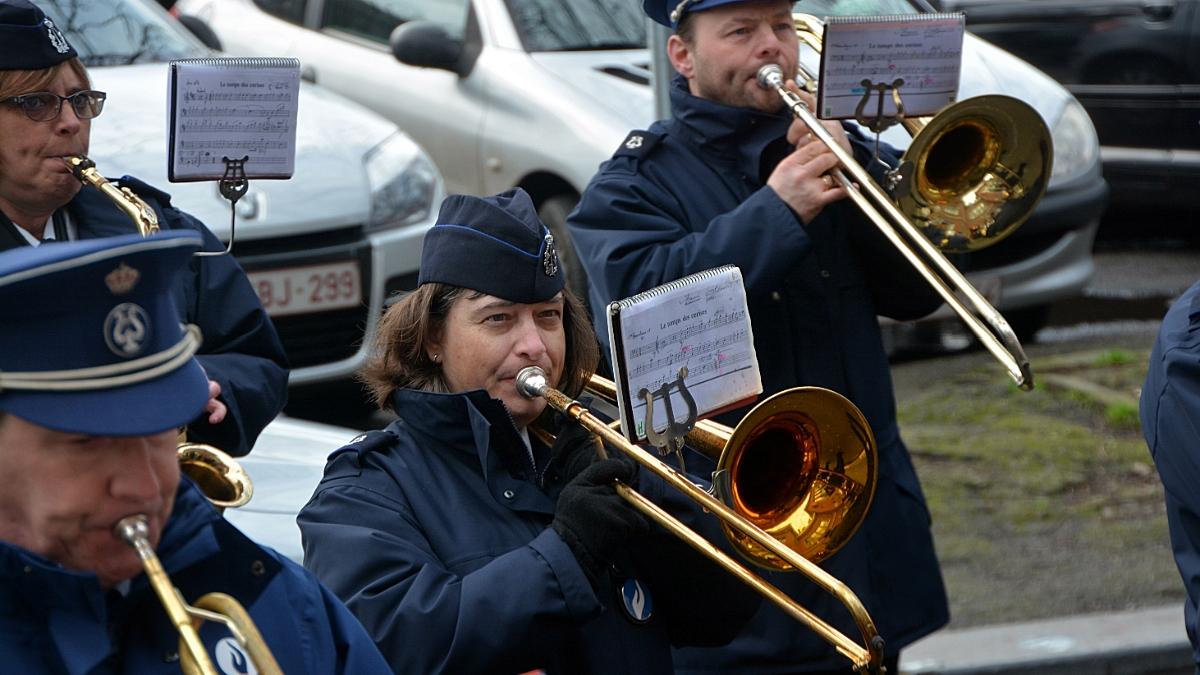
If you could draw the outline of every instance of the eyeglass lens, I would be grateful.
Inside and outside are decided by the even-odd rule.
[[[13,97],[13,100],[19,103],[23,111],[32,121],[49,121],[57,118],[60,114],[62,101],[69,101],[76,116],[81,119],[90,119],[99,115],[102,110],[105,99],[105,93],[88,89],[65,97],[49,92],[39,92]]]

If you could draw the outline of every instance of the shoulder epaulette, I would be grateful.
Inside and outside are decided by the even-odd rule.
[[[338,450],[338,452],[350,451],[360,454],[379,451],[391,445],[396,439],[395,435],[385,430],[373,430],[361,434],[352,439],[349,443]]]
[[[635,130],[630,132],[613,155],[613,157],[627,157],[642,158],[648,155],[661,139],[661,135],[643,130]]]

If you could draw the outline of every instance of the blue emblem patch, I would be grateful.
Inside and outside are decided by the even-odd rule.
[[[623,606],[627,617],[635,623],[643,624],[649,621],[653,612],[653,600],[647,588],[635,579],[627,579],[621,586],[620,593]]]
[[[106,343],[111,352],[120,357],[132,357],[138,355],[149,341],[151,328],[149,317],[145,309],[135,303],[123,303],[114,307],[105,318],[103,331]]]

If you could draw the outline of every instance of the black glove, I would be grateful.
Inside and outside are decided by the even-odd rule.
[[[564,423],[555,438],[555,442],[550,455],[551,459],[544,478],[545,482],[568,482],[575,478],[582,470],[596,461],[599,439],[580,424],[569,422]]]
[[[564,487],[558,499],[555,515],[551,525],[569,547],[594,588],[617,551],[624,546],[628,538],[646,533],[649,529],[649,520],[617,494],[613,484],[616,480],[629,484],[635,476],[637,467],[633,460],[622,457],[613,457],[590,464]]]

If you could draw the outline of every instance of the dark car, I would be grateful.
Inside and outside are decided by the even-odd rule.
[[[1192,195],[1200,178],[1200,0],[940,0],[941,9],[965,12],[969,31],[1029,61],[1066,86],[1086,108],[1098,132],[1105,175],[1112,189],[1111,203],[1118,208],[1164,206],[1185,208],[1193,220],[1197,212]]]

